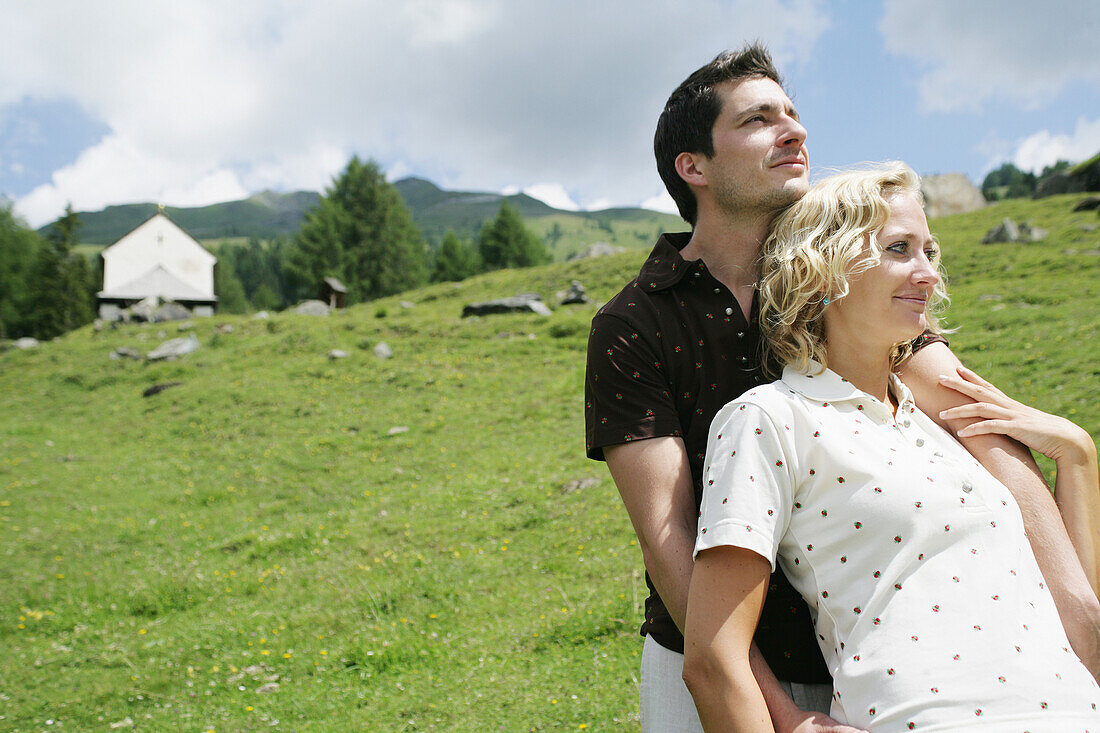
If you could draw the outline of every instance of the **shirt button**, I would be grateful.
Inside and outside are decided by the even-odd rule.
[[[964,481],[962,485],[962,490],[966,493],[970,493],[973,489],[973,485],[968,481]]]
[[[904,427],[908,427],[911,425],[911,421],[907,418],[903,420],[902,424]]]
[[[736,334],[739,339],[744,337],[744,332],[739,332]]]
[[[732,315],[733,311],[732,307],[727,307],[725,310],[726,315]]]
[[[919,447],[923,446],[925,441],[921,438],[917,438],[915,442],[918,447]]]
[[[716,294],[720,294],[720,289],[718,288],[714,288],[713,292]]]
[[[748,357],[746,356],[741,356],[738,360],[742,363],[747,363],[748,361]]]

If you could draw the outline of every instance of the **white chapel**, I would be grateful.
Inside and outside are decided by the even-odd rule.
[[[191,308],[195,315],[211,315],[217,299],[214,293],[214,268],[217,258],[162,213],[157,213],[101,253],[103,260],[103,290],[97,294],[101,318],[110,318],[112,312],[149,298],[164,302],[171,301]]]

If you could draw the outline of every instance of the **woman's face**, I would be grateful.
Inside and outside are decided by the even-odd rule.
[[[887,198],[891,215],[876,239],[882,253],[879,264],[849,279],[849,293],[825,309],[825,322],[828,342],[860,345],[874,349],[887,349],[920,335],[927,327],[926,309],[934,287],[940,280],[935,264],[939,255],[938,246],[932,238],[923,210],[915,197],[907,193],[900,193]]]

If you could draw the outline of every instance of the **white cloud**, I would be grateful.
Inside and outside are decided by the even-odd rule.
[[[522,189],[524,193],[555,208],[570,211],[577,211],[581,208],[569,195],[563,186],[557,183],[539,183]]]
[[[1100,149],[1100,118],[1090,121],[1083,118],[1079,118],[1072,134],[1056,134],[1046,130],[1035,133],[1019,143],[1012,158],[1014,165],[1021,170],[1039,172],[1046,166],[1051,165],[1061,159],[1076,163],[1095,155]]]
[[[805,64],[814,42],[829,25],[823,0],[703,0],[687,5],[610,0],[606,2],[514,2],[510,0],[335,0],[317,3],[198,0],[168,5],[132,0],[67,5],[61,15],[54,4],[0,0],[6,40],[0,46],[0,110],[25,98],[69,100],[111,130],[105,139],[18,202],[28,218],[49,219],[71,200],[77,208],[173,195],[189,201],[260,188],[323,188],[352,153],[377,159],[384,169],[422,175],[449,189],[500,190],[509,184],[523,190],[553,180],[569,191],[571,201],[605,200],[622,206],[652,196],[661,189],[652,164],[651,135],[658,111],[670,91],[692,70],[723,49],[757,37],[769,43],[779,66]]]
[[[920,3],[909,0],[884,0],[884,13],[879,26],[889,52],[910,57],[928,67],[918,86],[923,107],[928,111],[978,110],[987,99],[1004,99],[1031,110],[1045,105],[1073,83],[1082,82],[1100,87],[1100,55],[1096,51],[1096,36],[1100,23],[1100,3],[1075,0],[966,0],[928,0]]]
[[[649,209],[655,211],[679,215],[679,211],[675,203],[670,194],[666,191],[662,191],[660,194],[646,199],[639,204],[641,208]]]

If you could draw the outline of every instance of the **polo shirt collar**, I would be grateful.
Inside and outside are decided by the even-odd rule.
[[[680,251],[690,240],[692,232],[664,233],[659,239],[650,255],[641,268],[638,279],[639,286],[646,291],[655,291],[669,288],[677,284],[690,272],[706,268],[701,260],[687,261],[681,256]]]
[[[782,380],[788,387],[810,400],[822,403],[875,399],[836,373],[824,367],[814,360],[810,360],[809,368],[806,372],[802,372],[789,365],[783,368]],[[890,373],[891,391],[898,400],[898,412],[911,413],[914,409],[914,400],[912,394],[896,374]]]

